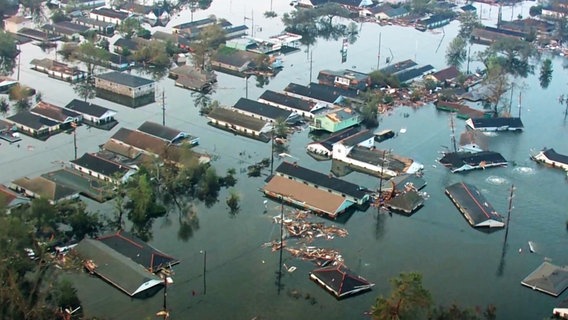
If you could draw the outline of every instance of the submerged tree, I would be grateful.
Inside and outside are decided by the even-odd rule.
[[[551,81],[552,77],[553,68],[552,67],[552,62],[550,59],[546,59],[541,63],[540,74],[539,78],[540,86],[544,89],[546,89],[549,85]]]
[[[12,35],[0,29],[0,75],[11,75],[16,65],[16,59],[19,53],[15,40]]]
[[[412,273],[401,273],[398,277],[391,279],[392,290],[389,297],[380,296],[377,300],[371,311],[372,319],[376,320],[407,319],[418,319],[423,318],[426,314],[432,303],[432,299],[428,290],[423,287],[422,282],[422,277],[420,274],[411,272]]]
[[[465,39],[461,37],[457,37],[452,40],[447,48],[446,53],[446,61],[448,65],[456,67],[458,69],[460,69],[462,65],[467,59],[467,51],[466,49],[467,43]]]

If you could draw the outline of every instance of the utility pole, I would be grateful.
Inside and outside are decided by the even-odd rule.
[[[381,39],[382,33],[379,33],[379,44],[377,60],[377,66],[376,70],[379,70],[380,68],[381,49]]]
[[[18,65],[17,76],[17,80],[18,82],[20,78],[20,74],[21,58],[21,46],[19,45],[17,46],[18,56]]]
[[[451,140],[453,148],[453,153],[457,152],[457,147],[455,135],[455,129],[454,118],[455,114],[453,111],[451,114],[450,112],[450,116],[451,134]]]
[[[471,74],[470,73],[470,58],[471,48],[471,44],[469,44],[468,47],[467,65],[467,75]]]
[[[254,12],[255,11],[251,10],[251,18],[244,16],[244,23],[246,26],[246,21],[249,20],[251,20],[251,37],[254,37],[255,28],[254,21]]]
[[[249,99],[248,98],[248,80],[249,76],[247,75],[245,75],[245,98]]]
[[[274,139],[275,133],[274,126],[272,127],[271,145],[271,155],[270,170],[271,176],[273,173],[274,155]]]
[[[311,84],[312,80],[312,76],[313,68],[312,70],[313,64],[313,51],[310,51],[310,58],[309,63],[310,61],[309,77],[309,81]]]
[[[76,136],[77,130],[77,124],[75,122],[71,122],[71,126],[73,129],[73,133],[74,157],[75,161],[77,158],[77,140]]]
[[[507,219],[505,228],[506,228],[505,232],[504,245],[505,246],[507,242],[508,233],[509,229],[510,217],[512,209],[512,202],[514,195],[514,189],[515,189],[514,185],[511,185],[509,200],[508,210],[507,215]]]
[[[206,271],[207,255],[207,251],[205,250],[201,250],[200,253],[203,254],[203,293],[205,296],[206,292]]]
[[[162,91],[162,125],[165,126],[166,117],[165,114],[166,107],[165,102],[165,91],[166,90]]]
[[[278,294],[280,294],[281,288],[282,267],[283,263],[282,264],[283,254],[283,246],[284,248],[283,241],[283,215],[284,213],[283,198],[284,197],[280,196],[281,203],[280,222],[280,242],[279,263],[278,284]]]

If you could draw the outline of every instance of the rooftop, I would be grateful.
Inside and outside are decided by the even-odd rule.
[[[503,217],[498,214],[492,206],[475,186],[463,182],[459,182],[451,185],[446,188],[446,193],[466,219],[471,226],[476,227],[504,227],[505,225]]]
[[[131,169],[127,167],[115,162],[99,157],[95,154],[91,153],[85,153],[79,158],[75,160],[71,160],[70,162],[78,166],[80,166],[91,171],[102,174],[106,176],[111,177],[118,175],[122,176]]]
[[[91,13],[94,14],[112,18],[123,20],[129,17],[130,14],[126,12],[122,11],[112,10],[114,9],[107,8],[101,7],[103,8],[99,8],[91,10]]]
[[[326,86],[311,86],[313,85],[305,86],[294,83],[290,83],[284,90],[284,91],[298,95],[330,103],[335,103],[341,96],[338,92],[339,88],[330,87]]]
[[[360,292],[370,290],[374,285],[365,279],[355,274],[342,264],[331,266],[329,266],[313,270],[310,274],[310,278],[315,281],[336,297],[339,299]]]
[[[357,199],[362,199],[367,194],[357,185],[334,177],[328,174],[324,174],[289,162],[282,162],[276,170],[276,172],[286,176],[294,177],[296,179],[312,183],[315,185],[325,188],[337,191],[337,192],[351,196]]]
[[[100,117],[104,115],[108,112],[116,113],[116,111],[88,102],[78,99],[74,99],[66,105],[64,109],[69,109],[82,114],[85,114],[96,117]]]
[[[212,110],[207,116],[208,118],[236,125],[238,126],[256,131],[261,131],[267,124],[267,122],[238,112],[230,109],[224,108],[219,107]]]
[[[121,128],[110,138],[123,143],[133,147],[142,150],[146,151],[155,155],[161,156],[168,147],[170,143],[167,142],[161,139],[145,133],[125,128]]]
[[[39,101],[30,111],[30,112],[47,118],[55,121],[62,122],[69,121],[69,118],[78,119],[82,116],[80,114],[72,110],[67,109],[47,103],[43,101]]]
[[[164,140],[170,143],[188,136],[188,134],[180,130],[169,127],[153,122],[149,121],[145,121],[144,123],[139,126],[137,130],[142,132]]]
[[[315,104],[314,102],[310,102],[297,97],[291,96],[286,94],[273,91],[267,90],[258,98],[263,100],[298,110],[309,112],[314,108]]]
[[[258,115],[259,116],[274,120],[279,119],[286,120],[293,113],[290,111],[275,107],[271,105],[263,103],[253,100],[245,98],[241,98],[234,104],[233,108],[246,112]]]
[[[135,88],[147,85],[154,83],[154,81],[149,79],[144,78],[125,73],[116,71],[107,73],[104,74],[96,75],[95,78],[99,78],[108,81],[116,83],[133,88]]]
[[[47,199],[51,201],[57,201],[77,194],[77,191],[75,190],[59,184],[43,177],[39,177],[33,178],[24,177],[12,181],[12,184],[25,190],[28,190],[38,195],[42,198]]]
[[[23,125],[23,126],[37,130],[44,128],[54,127],[60,124],[47,118],[33,114],[28,111],[20,112],[14,115],[7,118],[7,120],[17,124]]]
[[[562,266],[564,267],[557,266],[545,260],[540,266],[525,278],[522,280],[521,284],[531,288],[548,294],[557,297],[568,287],[568,267]]]

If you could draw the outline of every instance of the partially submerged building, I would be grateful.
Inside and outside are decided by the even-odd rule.
[[[82,117],[82,122],[88,125],[107,130],[111,129],[118,124],[117,120],[115,118],[117,111],[109,109],[96,104],[77,99],[73,99],[63,108],[79,113]]]
[[[272,105],[268,104],[245,98],[241,98],[233,105],[233,109],[238,112],[249,116],[257,118],[264,121],[273,122],[280,120],[284,121],[285,123],[292,124],[299,122],[301,117],[293,111],[286,110]]]
[[[305,118],[314,118],[317,113],[328,106],[328,103],[309,101],[305,100],[298,97],[283,93],[276,92],[271,90],[267,90],[259,97],[258,101],[264,103],[269,104],[282,109],[291,111],[295,112]]]
[[[481,118],[471,118],[466,121],[466,127],[473,130],[486,131],[513,131],[517,132],[522,131],[524,127],[523,123],[520,118],[516,117],[495,117],[491,118],[483,117]]]
[[[359,125],[362,121],[362,118],[358,112],[351,108],[343,107],[339,107],[337,108],[331,109],[327,112],[318,114],[314,117],[313,121],[310,125],[310,130],[321,130],[333,133],[343,130],[347,128]]]
[[[146,105],[155,102],[155,81],[148,79],[117,71],[107,73],[94,76],[97,97],[101,98],[134,108]]]
[[[450,169],[452,173],[472,170],[489,168],[492,167],[505,166],[509,163],[500,153],[492,151],[485,151],[473,152],[459,151],[457,152],[448,152],[438,161],[443,165]]]
[[[303,167],[293,163],[284,162],[280,164],[275,173],[264,187],[263,191],[267,196],[278,199],[291,204],[331,218],[335,218],[348,209],[354,206],[365,206],[371,197],[358,185]]]
[[[528,287],[556,297],[558,297],[568,286],[568,267],[564,266],[557,266],[545,260],[541,265],[525,278],[521,282],[521,284]]]
[[[191,145],[197,145],[199,142],[199,138],[191,135],[184,131],[173,128],[157,123],[150,121],[146,121],[139,126],[137,130],[144,133],[155,137],[163,140],[170,144],[179,144],[186,141]]]
[[[25,195],[26,196],[32,198],[40,198],[48,200],[52,205],[62,201],[75,199],[79,197],[79,193],[73,189],[43,177],[38,177],[32,178],[24,177],[12,181],[10,188]]]
[[[256,139],[265,142],[270,141],[269,133],[271,132],[273,127],[269,122],[247,115],[237,112],[239,111],[218,107],[220,108],[215,108],[210,112],[207,115],[210,124],[219,128]]]
[[[128,295],[132,297],[143,297],[151,289],[158,289],[164,282],[160,277],[150,272],[143,266],[126,256],[117,251],[103,242],[98,240],[85,238],[73,249],[83,259],[83,264],[89,272],[98,276]]]
[[[335,71],[336,70],[321,70],[318,75],[318,80],[319,84],[346,89],[358,91],[365,91],[371,84],[371,80],[369,74],[347,69]]]
[[[463,182],[459,182],[446,187],[445,192],[471,226],[476,227],[487,227],[491,228],[500,227],[504,227],[505,223],[503,217],[495,211],[493,207],[475,186]]]
[[[332,158],[333,149],[333,145],[337,142],[357,134],[360,131],[359,128],[351,127],[344,130],[335,133],[324,139],[307,144],[307,153],[319,160],[326,160]]]
[[[545,148],[535,155],[532,155],[531,158],[537,162],[550,166],[554,168],[560,168],[568,172],[568,156],[566,155],[557,153],[553,148]]]

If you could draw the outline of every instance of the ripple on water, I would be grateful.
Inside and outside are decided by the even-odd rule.
[[[505,178],[497,176],[490,176],[486,178],[486,180],[487,182],[494,185],[501,185],[509,183],[507,182],[509,181]]]
[[[513,170],[513,172],[524,175],[531,175],[535,174],[535,170],[533,168],[520,166],[519,167],[515,167]]]
[[[483,135],[490,137],[494,137],[498,136],[498,133],[496,132],[491,131],[487,132],[483,132]]]

